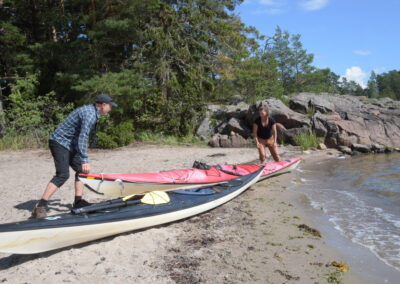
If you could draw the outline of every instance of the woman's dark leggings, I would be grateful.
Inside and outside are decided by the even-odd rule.
[[[70,175],[69,172],[69,165],[75,172],[75,181],[79,181],[78,174],[82,172],[82,167],[79,155],[76,151],[71,152],[67,149],[58,143],[52,140],[49,140],[49,145],[52,156],[53,156],[56,172],[55,176],[49,181],[58,187],[58,188],[62,186],[68,179]]]

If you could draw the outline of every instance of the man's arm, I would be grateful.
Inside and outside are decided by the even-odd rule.
[[[81,117],[81,121],[82,121],[81,127],[78,139],[78,150],[81,160],[82,167],[82,171],[86,173],[90,171],[89,159],[88,158],[87,151],[89,136],[90,132],[96,121],[96,118],[86,113],[83,113]]]

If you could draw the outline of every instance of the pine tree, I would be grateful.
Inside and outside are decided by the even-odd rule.
[[[367,96],[371,98],[378,98],[379,96],[379,91],[378,86],[376,73],[373,71],[372,70],[370,77],[370,78],[367,84]]]

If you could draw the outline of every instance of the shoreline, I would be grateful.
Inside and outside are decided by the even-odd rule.
[[[334,261],[348,263],[348,259],[338,250],[332,247],[323,228],[324,224],[304,202],[305,195],[290,188],[296,179],[296,170],[291,173],[271,178],[257,184],[233,200],[215,209],[197,216],[173,223],[111,237],[59,250],[32,255],[14,255],[0,254],[1,281],[7,283],[23,282],[30,283],[86,282],[115,283],[128,280],[137,283],[284,283],[327,283],[328,278],[340,280],[344,283],[371,283],[350,265],[350,271],[341,275],[334,266],[329,265]],[[194,161],[198,160],[213,164],[230,164],[254,161],[257,157],[257,150],[252,148],[205,148],[185,146],[134,145],[114,150],[94,150],[89,153],[93,172],[149,172],[191,167]],[[6,212],[0,219],[2,223],[22,220],[30,217],[30,211],[53,173],[52,159],[48,150],[0,151],[0,174],[8,178],[0,185],[1,207]],[[68,212],[73,194],[73,179],[71,179],[54,195],[50,204],[50,214]],[[303,163],[326,159],[331,155],[339,155],[336,150],[313,151],[306,156],[296,147],[280,147],[281,158],[303,157]],[[322,239],[300,229],[302,224],[322,231]],[[85,190],[85,198],[92,202],[105,199]]]
[[[311,200],[304,192],[305,201],[298,204],[302,209],[306,215],[310,216],[313,221],[318,223],[318,226],[324,234],[327,245],[334,249],[348,261],[348,263],[355,273],[370,281],[369,283],[397,283],[400,276],[400,271],[380,257],[368,247],[356,242],[354,242],[347,237],[330,221],[328,216],[324,213],[322,208],[317,208],[311,204]],[[316,162],[325,162],[331,163],[331,161],[324,160]],[[304,165],[304,169],[308,171],[307,165]],[[348,159],[351,159],[351,156],[344,156]],[[313,173],[315,170],[315,165],[309,165],[314,168]],[[386,155],[384,154],[374,154],[377,155]]]

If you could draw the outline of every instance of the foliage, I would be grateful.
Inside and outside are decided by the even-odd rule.
[[[297,135],[294,137],[294,141],[297,146],[301,146],[304,150],[317,147],[319,143],[319,141],[315,133],[311,131],[307,133],[302,133]]]
[[[137,125],[144,127],[150,127],[151,119],[149,118],[149,114],[160,115],[158,103],[159,95],[155,91],[151,80],[146,80],[141,74],[134,70],[126,69],[118,73],[110,72],[103,75],[98,75],[91,78],[90,80],[80,81],[74,86],[72,88],[81,93],[82,103],[89,103],[93,101],[98,93],[103,92],[111,95],[118,104],[118,107],[114,108],[111,113],[115,121],[123,121],[126,119],[130,119]],[[86,96],[84,94],[92,94]]]
[[[276,68],[277,62],[271,54],[266,54],[262,55],[258,54],[257,55],[241,62],[240,67],[236,72],[236,79],[233,83],[237,90],[243,90],[240,94],[245,98],[248,103],[254,103],[258,100],[264,99],[268,97],[280,97],[283,93],[283,88],[279,79],[279,75]]]
[[[4,112],[6,120],[5,139],[10,142],[3,142],[6,148],[8,144],[12,148],[14,148],[13,144],[32,146],[42,145],[46,143],[50,134],[55,128],[73,108],[72,103],[65,106],[60,105],[54,98],[54,93],[47,94],[38,98],[34,96],[38,82],[36,76],[32,75],[24,79],[19,80],[13,86],[9,100],[10,108]],[[24,141],[28,142],[26,145]]]
[[[322,92],[331,93],[338,93],[339,89],[338,82],[340,77],[333,72],[328,68],[324,69],[316,69],[311,72],[307,73],[303,73],[298,76],[298,79],[300,83],[298,89],[300,91],[305,92],[324,93]]]
[[[133,131],[133,125],[131,120],[125,121],[120,123],[116,125],[107,117],[103,116],[98,123],[98,131],[96,132],[97,140],[96,147],[103,148],[113,148],[125,146],[130,144],[134,140]]]
[[[140,132],[162,133],[166,136],[192,137],[198,125],[198,117],[208,103],[225,103],[234,95],[240,95],[249,103],[270,97],[284,98],[283,95],[301,92],[328,92],[400,99],[400,83],[399,72],[394,70],[371,78],[366,91],[356,82],[340,78],[329,69],[318,69],[312,66],[313,56],[303,47],[299,33],[292,35],[278,27],[273,35],[263,36],[253,27],[246,27],[237,15],[232,12],[243,0],[204,1],[200,0],[179,0],[169,1],[159,0],[137,1],[133,0],[105,1],[96,0],[86,1],[26,1],[5,0],[0,2],[0,101],[4,103],[4,113],[0,113],[7,124],[8,139],[22,135],[33,135],[36,140],[45,141],[49,133],[71,108],[69,102],[77,106],[93,102],[93,98],[101,91],[112,95],[120,106],[112,111],[108,122],[113,130],[119,127],[126,133],[130,133],[129,126]],[[98,132],[104,147],[111,147],[128,143],[105,129]]]
[[[339,90],[340,94],[348,94],[353,95],[360,96],[364,95],[364,91],[362,87],[356,82],[351,80],[349,81],[345,78],[341,78],[341,80],[339,83]]]
[[[36,141],[37,137],[32,136],[28,134],[23,135],[21,134],[17,134],[12,130],[6,133],[0,140],[0,150],[17,150],[29,148],[34,148],[43,146],[43,141],[38,141],[41,143],[37,145]]]
[[[282,83],[282,85],[286,93],[299,92],[302,84],[301,75],[310,73],[315,69],[311,65],[313,58],[313,54],[308,54],[306,50],[303,49],[299,34],[291,35],[286,31],[282,31],[280,27],[278,26],[275,31],[274,35],[266,40],[265,48],[265,52],[273,54],[275,58]]]
[[[381,97],[388,97],[396,100],[400,100],[400,71],[394,70],[389,71],[389,72],[381,74],[377,76],[377,81],[379,93],[380,98]]]
[[[366,93],[369,98],[378,98],[379,96],[379,92],[377,78],[376,73],[373,71],[372,70],[370,77],[370,78],[367,85],[368,86],[367,89]]]

